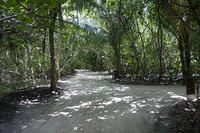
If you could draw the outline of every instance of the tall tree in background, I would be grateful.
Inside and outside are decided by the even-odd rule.
[[[57,14],[57,8],[50,10],[50,14],[49,15],[51,19],[50,20],[49,35],[49,39],[50,51],[50,55],[51,71],[51,90],[55,90],[56,88],[56,80],[57,82],[56,75],[56,71],[55,58],[54,37],[55,25]]]
[[[122,4],[123,6],[122,0],[117,1],[113,1],[113,0],[111,1],[107,1],[103,4],[101,6],[103,5],[104,7],[99,8],[104,10],[103,11],[105,16],[104,16],[106,23],[107,23],[106,28],[109,33],[108,32],[110,39],[110,43],[113,48],[114,52],[114,57],[115,63],[114,61],[115,67],[115,71],[114,73],[115,77],[113,78],[118,79],[119,79],[123,77],[123,71],[121,61],[121,51],[122,37],[123,33],[121,21],[122,17]]]
[[[165,13],[168,17],[168,19],[171,18],[176,19],[176,23],[178,23],[177,32],[178,30],[178,36],[180,55],[182,66],[182,72],[186,82],[186,92],[189,97],[193,98],[195,93],[194,82],[194,80],[192,76],[193,74],[193,69],[191,65],[192,55],[192,50],[195,44],[192,44],[191,41],[191,37],[192,33],[194,33],[199,26],[199,19],[197,13],[199,5],[197,2],[192,2],[191,0],[183,1],[168,1],[166,0],[162,1],[158,0],[155,4],[159,4],[161,5],[161,9],[163,12],[163,16]],[[195,23],[196,20],[196,25]]]
[[[62,29],[64,25],[63,24],[62,8],[62,7],[60,4],[58,8],[58,12],[59,26],[59,31],[58,35],[59,33],[58,38],[57,47],[56,52],[57,56],[56,54],[56,60],[57,74],[57,78],[59,81],[60,78],[60,74],[61,76],[60,71],[60,65],[61,53],[62,49],[61,51],[62,45],[62,39],[63,41],[62,36]]]

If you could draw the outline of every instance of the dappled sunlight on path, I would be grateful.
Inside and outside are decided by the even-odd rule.
[[[177,101],[185,99],[184,95],[184,88],[179,86],[146,86],[124,85],[113,83],[111,83],[111,76],[104,72],[92,72],[84,70],[78,70],[78,73],[70,78],[63,81],[59,81],[59,86],[62,87],[64,92],[59,96],[52,98],[44,103],[38,103],[37,100],[29,102],[21,102],[23,103],[19,108],[17,116],[13,118],[13,120],[7,123],[11,125],[12,128],[6,130],[6,122],[4,125],[0,125],[1,130],[11,133],[17,132],[18,133],[46,133],[44,132],[53,133],[74,133],[78,132],[91,133],[112,133],[110,132],[119,133],[144,133],[153,132],[154,123],[156,122],[156,115],[162,107],[171,106],[177,102]]]

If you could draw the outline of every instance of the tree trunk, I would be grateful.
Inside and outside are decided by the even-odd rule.
[[[140,64],[139,52],[140,51],[138,51],[133,38],[132,37],[135,33],[135,31],[130,31],[132,30],[128,29],[127,24],[124,23],[120,17],[121,26],[122,25],[123,26],[123,30],[127,36],[129,41],[130,41],[131,45],[131,49],[133,50],[134,58],[132,57],[131,61],[132,59],[132,64],[138,67],[136,67],[136,72],[133,72],[132,71],[132,76],[134,76],[134,73],[135,73],[137,77],[138,75],[138,74],[140,66],[141,62]],[[136,60],[136,64],[135,65],[134,60]]]
[[[3,22],[0,22],[0,47],[2,45],[3,41]]]
[[[185,68],[186,84],[186,94],[189,96],[187,97],[192,99],[196,96],[195,95],[194,80],[192,76],[192,72],[190,64],[191,64],[191,45],[189,43],[189,33],[186,29],[185,27],[183,28],[182,37],[185,48]]]
[[[119,46],[118,48],[119,44],[118,46],[117,35],[116,34],[118,33],[114,32],[113,31],[112,45],[114,49],[115,61],[116,68],[115,75],[115,79],[120,79],[121,66],[120,53]]]
[[[163,50],[163,36],[162,25],[160,13],[159,8],[158,10],[158,31],[157,32],[158,36],[157,34],[158,39],[157,37],[158,41],[157,39],[158,43],[157,41],[158,45],[159,55],[158,54],[159,58],[159,80],[158,78],[159,82],[160,82],[162,78],[163,74],[163,69],[162,71],[163,67],[162,69],[163,64],[162,66],[163,58],[162,59]]]
[[[50,56],[51,72],[51,84],[50,88],[51,90],[55,90],[56,88],[56,81],[57,83],[56,78],[56,71],[55,60],[54,45],[54,37],[55,23],[57,14],[57,10],[55,9],[54,9],[50,11],[50,15],[51,19],[49,30],[49,36],[50,52]]]
[[[188,40],[185,45],[185,53],[186,67],[186,85],[187,93],[186,91],[187,95],[191,95],[195,94],[194,81],[192,76],[192,72],[190,66],[191,62],[190,64],[191,60],[191,56],[190,52],[191,54],[190,50],[191,52],[190,48]]]
[[[58,37],[58,41],[57,50],[56,49],[57,53],[56,51],[57,55],[57,59],[56,63],[57,71],[57,79],[60,79],[60,60],[61,52],[62,38],[62,30],[63,24],[62,11],[61,6],[60,4],[58,9],[59,21],[59,27],[60,31],[58,32],[60,32]]]
[[[44,83],[46,83],[46,76],[44,75],[46,75],[44,71],[45,63],[45,56],[46,42],[46,27],[44,30],[42,44],[42,66],[41,64],[42,68],[43,69],[41,69]]]
[[[163,31],[162,31],[162,27],[160,23],[160,50],[159,51],[161,52],[159,53],[159,79],[161,81],[163,75],[163,58],[162,57],[163,56]],[[161,23],[161,22],[160,22]]]
[[[136,23],[140,38],[142,46],[142,62],[141,60],[142,65],[141,63],[142,69],[142,79],[144,80],[146,73],[146,58],[145,45],[144,40],[142,35],[142,31],[141,33],[140,28],[137,20],[136,19]],[[139,61],[138,63],[138,69],[139,67]]]
[[[117,61],[116,59],[117,63],[117,69],[119,76],[118,78],[120,79],[122,76],[121,61],[121,53],[120,55],[121,51],[120,53],[121,43],[121,21],[120,23],[121,17],[121,10],[122,2],[123,1],[119,0],[119,4],[118,7],[119,11],[118,16],[118,27],[117,32],[118,30],[117,34],[118,32],[118,39],[116,45],[117,45],[116,47],[117,49],[116,50],[117,54],[116,52],[117,56],[116,55],[117,59]]]
[[[121,15],[120,17],[121,13],[121,0],[120,0],[118,4],[119,13],[118,14],[118,23],[116,24],[115,22],[111,22],[112,27],[111,25],[112,31],[111,29],[112,40],[111,45],[113,46],[114,52],[116,70],[114,72],[114,79],[120,79],[121,77],[121,58],[120,54],[121,40],[121,31],[120,33],[121,27],[120,19]]]
[[[200,45],[198,45],[198,60],[200,60]],[[198,73],[200,74],[200,64],[199,62]],[[200,75],[199,75],[199,76],[200,76]]]
[[[182,84],[186,85],[186,81],[185,68],[185,62],[184,51],[182,42],[182,38],[180,37],[179,37],[178,42],[180,54],[181,64],[181,69],[183,77],[183,83]]]

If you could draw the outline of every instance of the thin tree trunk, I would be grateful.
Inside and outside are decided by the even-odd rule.
[[[120,54],[118,48],[119,50],[117,39],[117,35],[116,34],[118,33],[114,32],[113,31],[112,45],[114,49],[115,61],[116,66],[116,70],[114,76],[115,74],[114,78],[117,79],[121,78],[120,77],[120,64],[121,66],[120,61]]]
[[[41,71],[42,71],[43,80],[46,84],[46,77],[44,72],[45,60],[45,56],[46,42],[46,27],[44,30],[42,44],[42,67]]]
[[[158,33],[157,38],[158,36],[158,43],[157,41],[158,45],[159,55],[158,54],[159,58],[159,82],[160,82],[163,75],[162,64],[163,60],[162,62],[163,59],[162,58],[163,51],[162,53],[163,49],[163,37],[162,24],[160,16],[160,12],[158,8]]]
[[[146,56],[145,47],[144,40],[142,36],[142,33],[141,33],[139,25],[137,20],[136,19],[137,29],[138,29],[141,42],[142,46],[142,56],[143,54],[142,58],[143,56],[142,62],[143,60],[143,64],[141,64],[142,66],[142,77],[144,80],[146,73]],[[144,32],[144,31],[143,30],[143,32]],[[138,62],[138,64],[139,64],[139,63]],[[138,65],[138,67],[139,67],[139,66]]]
[[[60,79],[60,70],[59,72],[60,66],[60,60],[61,52],[62,38],[62,31],[63,23],[62,12],[61,5],[59,5],[58,13],[59,19],[59,27],[60,31],[58,32],[60,32],[58,37],[58,41],[57,50],[56,49],[57,53],[57,59],[56,63],[57,69],[57,78]]]
[[[129,31],[129,29],[127,29],[125,24],[124,24],[122,20],[121,19],[121,23],[124,29],[123,29],[128,37],[129,42],[130,40],[131,45],[131,49],[133,49],[133,54],[135,54],[135,58],[132,58],[132,63],[134,63],[134,59],[135,59],[137,64],[134,65],[137,66],[136,69],[136,73],[135,73],[137,78],[138,74],[138,70],[140,70],[137,68],[141,67],[138,65],[140,64],[139,53],[136,46],[132,37],[133,33],[132,35]],[[132,76],[134,76],[134,73],[132,73]]]
[[[50,15],[51,19],[49,30],[49,38],[50,52],[50,56],[51,72],[51,84],[50,88],[51,90],[55,90],[56,88],[56,81],[57,83],[56,78],[56,72],[55,59],[54,44],[54,37],[55,23],[57,14],[57,10],[55,9],[54,9],[50,11]]]
[[[121,3],[122,5],[121,0],[119,0],[119,5],[118,9],[119,7],[118,21],[118,30],[117,28],[118,32],[118,39],[116,48],[118,49],[116,49],[117,55],[117,61],[116,59],[117,63],[117,69],[119,76],[118,74],[119,77],[117,78],[121,78],[122,74],[121,65],[121,56],[120,52],[121,44],[121,25],[120,21],[121,17]]]
[[[198,45],[198,60],[200,60],[200,45]],[[200,64],[199,62],[198,73],[200,74]],[[200,75],[199,75],[199,76],[200,76]]]
[[[163,35],[162,24],[160,24],[160,48],[159,52],[160,50],[159,59],[159,78],[161,81],[163,74],[163,57],[162,59],[163,53]],[[161,23],[161,22],[160,21],[160,23]]]
[[[3,22],[0,22],[0,47],[2,45],[3,41]]]

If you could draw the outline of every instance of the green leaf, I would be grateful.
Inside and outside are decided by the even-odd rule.
[[[13,7],[17,5],[16,0],[8,0],[7,3],[8,7]]]
[[[57,6],[57,1],[55,0],[51,0],[49,5],[47,6],[51,9],[53,9],[57,7],[58,5]]]

